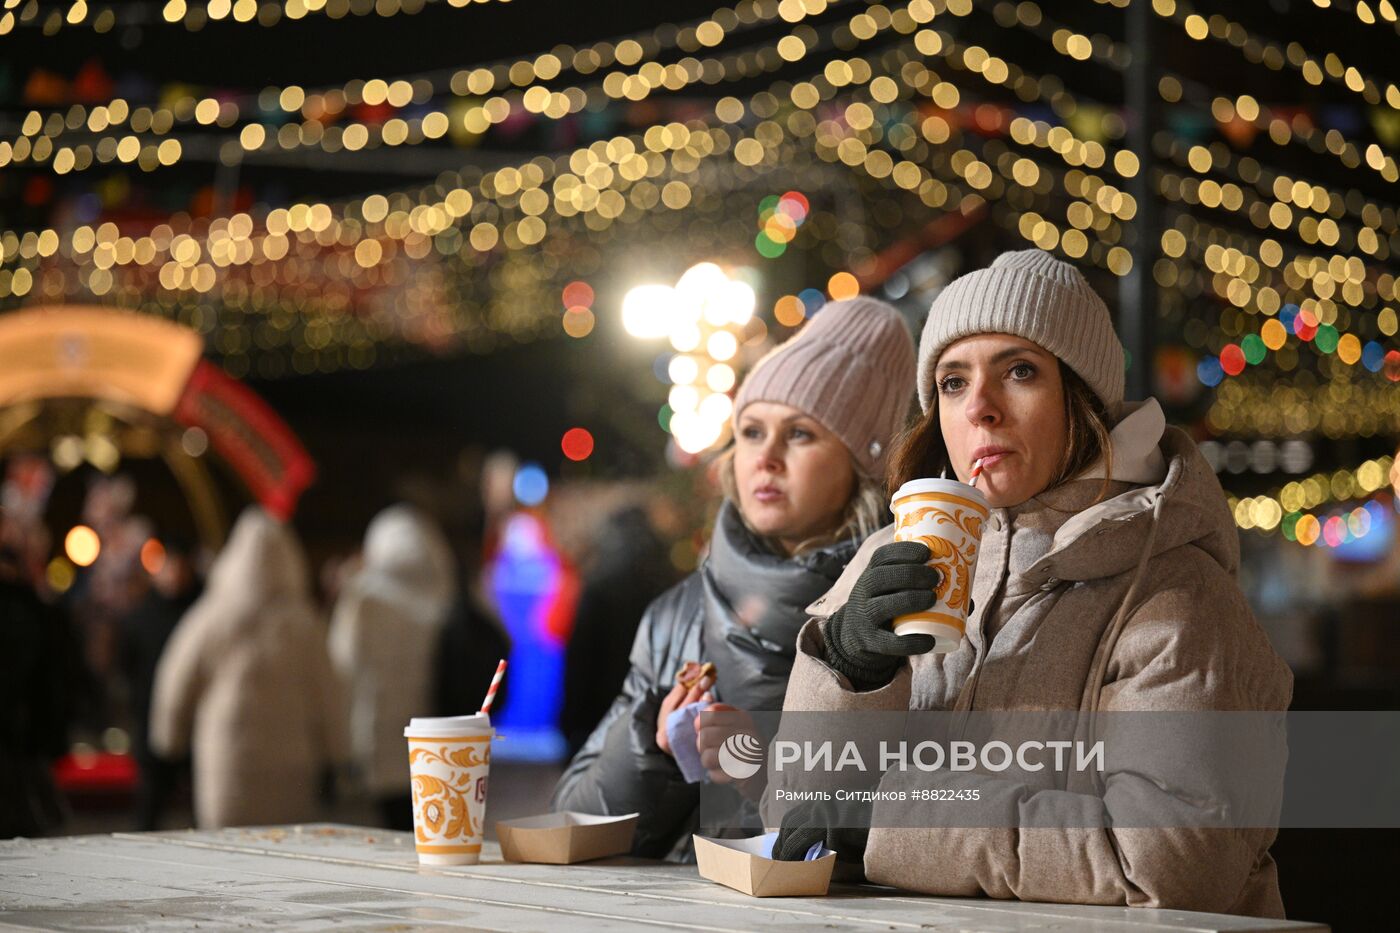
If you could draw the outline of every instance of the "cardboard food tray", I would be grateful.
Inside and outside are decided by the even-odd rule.
[[[496,829],[503,857],[506,861],[551,864],[568,864],[629,853],[638,815],[604,816],[567,811],[531,817],[497,822]]]
[[[765,846],[765,837],[761,836],[744,839],[715,839],[694,835],[693,840],[699,871],[702,877],[755,897],[788,896],[823,896],[827,894],[835,862],[835,853],[827,849],[820,858],[809,861],[780,861],[765,857],[761,853]]]

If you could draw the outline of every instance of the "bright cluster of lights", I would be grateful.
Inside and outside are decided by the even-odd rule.
[[[636,286],[623,298],[622,323],[629,334],[640,339],[668,339],[675,352],[667,364],[666,375],[672,386],[660,419],[681,451],[695,455],[722,441],[734,407],[730,393],[736,382],[735,362],[746,327],[753,319],[756,297],[751,284],[730,276],[716,264],[706,262],[689,268],[674,286],[650,284]]]
[[[613,219],[635,222],[634,211],[651,223],[659,204],[678,211],[708,197],[694,181],[700,160],[732,152],[741,174],[747,171],[733,140],[723,129],[702,130],[700,124],[658,124],[635,136],[601,141],[554,160],[540,159],[473,179],[461,177],[416,193],[378,195],[345,205],[302,205],[268,214],[266,238],[257,212],[250,232],[242,215],[228,219],[229,244],[215,242],[224,231],[222,218],[208,223],[208,241],[199,225],[187,231],[196,243],[180,243],[194,264],[166,252],[155,236],[126,242],[120,237],[100,250],[87,249],[82,227],[70,238],[53,231],[5,238],[5,259],[24,261],[20,269],[0,271],[0,296],[36,294],[48,300],[82,296],[85,291],[163,314],[172,314],[187,300],[223,302],[219,333],[214,342],[239,375],[248,372],[247,352],[285,346],[294,350],[290,362],[297,372],[373,364],[378,344],[421,333],[437,342],[461,325],[447,324],[442,309],[426,307],[417,323],[404,327],[365,322],[342,313],[347,305],[361,300],[365,286],[410,280],[409,269],[454,253],[469,266],[479,266],[499,244],[513,250],[536,246],[566,218],[581,217],[593,239],[603,241]],[[857,102],[846,109],[847,141],[866,153],[860,168],[877,183],[913,191],[930,207],[959,202],[965,197],[956,185],[942,183],[917,164],[925,150],[935,168],[949,161],[936,143],[950,135],[933,133],[896,165],[876,147],[878,126],[895,119],[919,121],[918,113],[882,104],[910,92],[899,90],[892,75],[900,74],[899,53],[882,57],[883,74],[862,59],[834,60],[811,82],[759,92],[745,102],[726,97],[715,111],[723,122],[748,112],[778,133],[767,146],[796,168],[793,157],[811,155],[792,148],[784,138],[817,144],[817,158],[826,159],[822,129],[809,121],[790,120],[785,128],[771,119],[787,96],[807,111],[839,87],[868,84],[871,103]],[[294,267],[301,279],[322,270],[343,273],[325,282],[307,281],[292,321],[306,313],[306,327],[286,328],[285,302],[270,303],[262,292],[274,287],[286,293]],[[921,8],[910,18],[873,12],[862,21],[852,20],[853,37],[864,38],[889,28],[908,33],[932,13]],[[294,232],[297,240],[275,273],[253,274],[249,284],[227,270],[262,259],[267,246],[277,247]],[[844,232],[827,227],[813,236],[828,243],[822,258],[858,268],[871,254],[865,246],[835,250]],[[542,335],[543,329],[508,312],[510,336],[517,340]],[[943,35],[922,29],[914,37],[911,48],[952,49]],[[950,159],[954,174],[977,182],[977,161],[958,152]],[[588,315],[574,310],[582,305],[566,304],[565,329],[576,336],[587,330]],[[272,230],[284,214],[294,220],[299,210],[306,211],[307,229]],[[56,253],[79,264],[76,270],[48,263],[40,283],[38,260]],[[161,273],[153,304],[149,276],[123,274],[148,263]],[[261,317],[263,308],[278,309],[275,329],[258,325],[250,342],[247,330]],[[259,376],[274,377],[286,369],[269,354],[266,366],[258,359]],[[341,262],[334,266],[316,255],[329,246]],[[481,308],[493,331],[502,312]],[[172,219],[171,246],[184,231],[178,217]],[[929,85],[931,72],[919,65],[918,87]],[[494,279],[521,264],[507,262],[491,272]],[[209,317],[198,307],[190,311],[196,325]],[[1048,81],[1036,91],[1063,97]],[[1094,244],[1089,260],[1103,262],[1101,246]],[[332,297],[324,315],[311,308]],[[675,230],[662,216],[654,222],[664,230]],[[454,198],[470,209],[459,218]],[[353,276],[352,289],[343,287],[346,275]],[[146,238],[161,249],[144,250]],[[446,213],[447,225],[431,219]],[[701,218],[692,227],[700,230],[707,223]],[[983,63],[984,77],[995,70]],[[458,297],[457,306],[472,306]],[[388,269],[390,259],[401,271]],[[849,147],[841,146],[842,162]]]
[[[1369,501],[1348,511],[1321,517],[1311,514],[1291,514],[1284,517],[1279,526],[1284,539],[1306,546],[1336,548],[1363,538],[1384,521],[1394,523],[1394,515],[1386,515],[1386,501],[1395,504],[1400,501],[1386,495]]]
[[[758,223],[759,231],[755,239],[755,246],[760,255],[771,260],[782,255],[810,213],[810,203],[804,195],[796,191],[790,191],[780,196],[771,195],[761,200],[758,210]]]
[[[1251,64],[1261,64],[1276,72],[1287,66],[1299,71],[1307,83],[1317,86],[1330,79],[1364,98],[1373,107],[1384,103],[1392,108],[1400,108],[1400,85],[1389,83],[1383,89],[1380,83],[1361,74],[1355,66],[1348,67],[1334,51],[1317,60],[1297,41],[1286,45],[1251,34],[1243,25],[1217,13],[1208,18],[1191,12],[1186,0],[1152,0],[1156,14],[1175,21],[1193,39],[1199,41],[1208,37],[1236,48]],[[1290,119],[1282,112],[1252,103],[1229,121],[1233,126],[1265,131],[1276,145],[1302,144],[1331,154],[1352,170],[1364,164],[1389,182],[1400,180],[1400,171],[1394,158],[1372,143],[1364,151],[1335,128],[1322,131],[1303,113]],[[1164,100],[1173,104],[1181,99],[1184,85],[1194,84],[1178,75],[1170,74],[1163,78],[1159,89]],[[1219,113],[1213,102],[1212,112]]]
[[[1276,373],[1254,373],[1222,383],[1206,416],[1206,424],[1215,435],[1263,437],[1282,437],[1319,433],[1329,438],[1386,436],[1393,433],[1400,422],[1400,394],[1390,382],[1347,377],[1336,372],[1340,365],[1335,364],[1320,377],[1307,370],[1299,371],[1290,382],[1278,380]]]
[[[1364,344],[1353,334],[1340,335],[1334,325],[1320,323],[1312,312],[1290,303],[1280,311],[1278,317],[1265,321],[1259,334],[1249,334],[1237,343],[1227,343],[1217,356],[1209,354],[1198,363],[1198,377],[1203,384],[1210,387],[1218,386],[1226,376],[1238,376],[1249,366],[1255,366],[1263,362],[1269,351],[1277,351],[1283,348],[1290,333],[1305,343],[1310,341],[1320,353],[1333,354],[1347,366],[1359,364],[1372,373],[1381,373],[1391,382],[1400,382],[1400,350],[1387,350],[1379,341],[1371,340]]]

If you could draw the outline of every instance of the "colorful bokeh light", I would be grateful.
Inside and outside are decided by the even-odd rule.
[[[769,195],[761,200],[758,207],[757,224],[759,231],[755,238],[755,247],[761,256],[771,259],[781,257],[796,236],[799,229],[810,214],[810,204],[807,198],[799,192],[789,191],[781,195]]]
[[[594,438],[589,431],[581,427],[575,427],[565,432],[561,441],[561,448],[563,453],[568,459],[576,462],[585,460],[593,453],[595,446]]]

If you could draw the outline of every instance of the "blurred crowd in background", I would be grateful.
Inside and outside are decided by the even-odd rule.
[[[700,520],[687,500],[649,485],[613,483],[537,505],[513,456],[502,452],[484,458],[475,535],[449,537],[427,503],[397,502],[372,518],[358,547],[309,555],[293,525],[280,523],[256,504],[244,510],[219,550],[162,529],[144,514],[131,477],[96,473],[87,487],[79,522],[56,543],[44,517],[55,476],[45,460],[21,457],[9,461],[0,529],[0,715],[0,837],[51,834],[89,827],[147,829],[309,821],[348,804],[386,828],[412,828],[403,728],[411,716],[473,713],[499,658],[511,658],[511,674],[495,704],[503,758],[554,763],[572,753],[607,709],[626,671],[632,637],[645,605],[694,565]]]

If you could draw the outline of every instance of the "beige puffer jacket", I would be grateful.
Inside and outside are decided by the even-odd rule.
[[[869,538],[832,590],[808,609],[816,617],[804,627],[783,710],[1081,710],[1113,711],[1286,710],[1293,677],[1254,618],[1238,586],[1239,540],[1219,482],[1187,434],[1165,426],[1160,407],[1152,400],[1132,407],[1114,429],[1114,477],[1106,500],[1093,504],[1103,485],[1101,467],[1017,507],[994,510],[986,526],[973,586],[976,613],[969,619],[967,638],[955,653],[917,656],[883,689],[859,694],[825,662],[821,622],[843,604],[874,549],[892,540],[892,527]],[[1268,852],[1276,829],[1211,829],[885,828],[900,821],[880,809],[900,804],[877,802],[863,867],[868,880],[931,894],[1186,909],[1282,918],[1283,912],[1275,866]],[[898,785],[905,775],[890,771],[880,789]],[[1103,799],[1086,796],[1082,806],[1104,808]],[[1040,793],[1018,802],[1033,809]],[[1065,790],[1049,792],[1063,805]]]
[[[324,766],[346,760],[347,744],[342,694],[330,663],[323,626],[310,599],[305,557],[291,531],[255,506],[242,514],[214,565],[205,591],[177,625],[157,667],[149,732],[154,750],[167,757],[181,756],[192,749],[196,819],[201,828],[308,821],[317,818],[318,779]]]

